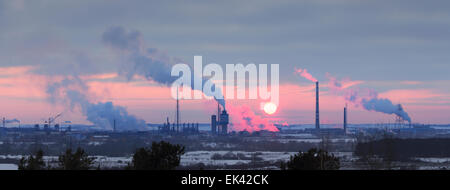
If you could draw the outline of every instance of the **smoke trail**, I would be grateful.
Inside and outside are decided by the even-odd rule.
[[[118,27],[111,27],[103,33],[102,38],[103,43],[114,49],[116,49],[125,54],[127,59],[125,63],[121,65],[121,67],[118,74],[125,75],[129,81],[136,75],[144,76],[147,80],[152,80],[158,83],[166,85],[170,85],[175,79],[171,77],[171,65],[173,65],[175,60],[155,48],[146,49],[140,32],[136,31],[127,32],[123,27],[116,26]]]
[[[309,73],[308,72],[306,69],[300,69],[302,68],[296,69],[295,67],[295,73],[296,73],[305,78],[313,82],[317,82],[318,80]]]
[[[123,27],[111,27],[103,33],[102,38],[103,43],[123,54],[126,59],[117,69],[119,75],[124,76],[130,81],[136,76],[142,76],[149,80],[151,80],[163,85],[169,86],[176,79],[171,77],[171,66],[176,62],[182,61],[170,57],[155,48],[146,48],[141,35],[138,31],[127,32]],[[87,120],[100,127],[106,129],[112,129],[115,120],[117,130],[140,130],[145,128],[145,121],[137,118],[133,115],[129,115],[125,108],[120,106],[114,106],[112,102],[106,102],[92,103],[87,96],[88,92],[88,87],[83,80],[79,78],[81,70],[71,71],[68,77],[59,82],[48,84],[47,88],[48,100],[52,103],[61,103],[69,106],[72,110],[78,106],[85,117],[86,115]],[[216,100],[224,107],[226,106],[224,100]],[[75,61],[81,65],[80,60]]]
[[[363,99],[361,103],[362,103],[363,107],[368,110],[371,110],[388,114],[394,114],[411,123],[411,119],[408,114],[403,109],[401,104],[395,105],[388,99],[384,99],[374,98],[372,99]]]
[[[182,62],[180,59],[172,58],[164,53],[155,48],[146,48],[141,33],[137,31],[126,31],[123,27],[115,26],[116,27],[111,27],[103,33],[102,38],[103,43],[112,48],[118,50],[126,56],[126,62],[122,65],[118,74],[125,75],[128,80],[131,80],[136,75],[145,77],[148,80],[152,80],[160,84],[168,86],[172,84],[176,79],[176,78],[171,77],[171,67],[176,63]],[[216,101],[225,107],[225,99],[216,99]],[[217,89],[221,94],[221,89]],[[202,91],[202,89],[195,89],[196,90]],[[194,86],[190,86],[193,90]],[[206,81],[202,79],[203,83]],[[198,77],[197,75],[192,77]],[[206,94],[204,95],[208,96],[210,95]]]
[[[391,100],[383,98],[378,98],[378,93],[371,89],[362,89],[353,88],[351,89],[347,87],[359,83],[357,82],[346,79],[339,81],[334,77],[327,73],[327,78],[329,79],[328,84],[329,89],[336,94],[343,96],[345,100],[357,106],[361,106],[366,110],[379,112],[387,114],[394,114],[411,123],[411,119],[407,112],[404,111],[401,104],[394,105]]]
[[[78,76],[70,76],[61,81],[48,84],[47,87],[48,100],[52,103],[60,103],[69,106],[72,111],[79,106],[83,115],[86,116],[87,120],[91,122],[95,125],[103,129],[112,129],[115,121],[117,131],[118,130],[126,131],[131,130],[141,130],[145,129],[145,121],[128,114],[125,107],[119,106],[114,106],[112,102],[107,102],[91,103],[87,97],[88,91],[87,85]]]
[[[257,115],[247,106],[246,105],[242,106],[236,107],[229,105],[228,106],[228,113],[230,114],[231,122],[231,130],[236,131],[247,131],[251,133],[255,131],[258,131],[265,130],[274,132],[279,131],[274,124],[270,123],[268,119],[264,118],[261,117]]]

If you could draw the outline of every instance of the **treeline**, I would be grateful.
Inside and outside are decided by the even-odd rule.
[[[410,158],[419,157],[450,157],[450,139],[442,139],[438,138],[428,139],[406,139],[386,138],[373,141],[365,142],[360,142],[356,145],[355,150],[355,155],[362,157],[366,156],[375,155],[392,160],[401,161],[409,160]]]
[[[72,143],[58,142],[51,144],[46,144],[38,142],[33,144],[13,143],[5,142],[0,145],[0,155],[27,155],[31,153],[34,153],[38,150],[43,150],[47,156],[56,156],[68,149],[82,148],[86,152],[91,155],[100,155],[116,157],[123,156],[128,156],[134,153],[135,150],[141,147],[145,147],[151,145],[152,141],[137,139],[125,138],[118,140],[110,140],[98,145],[87,143],[89,142]],[[209,140],[202,139],[194,141],[192,140],[181,138],[176,138],[172,139],[164,139],[165,142],[169,142],[173,144],[180,144],[184,146],[186,151],[195,151],[199,150],[206,151],[222,150],[227,151],[264,151],[287,152],[295,152],[299,150],[308,150],[312,148],[318,147],[318,143],[312,142],[297,142],[293,141],[289,142],[282,142],[265,140],[257,141],[247,141],[240,138],[207,139]],[[334,152],[337,151],[351,151],[352,143],[347,143],[341,142],[339,143],[332,143],[332,147],[326,149]],[[208,146],[208,144],[213,144],[216,146]],[[159,142],[161,140],[154,140]]]
[[[128,164],[129,165],[123,169],[134,170],[169,170],[174,169],[179,166],[181,157],[184,153],[184,147],[179,145],[173,145],[167,142],[162,141],[160,142],[153,142],[151,147],[144,147],[137,149],[133,155],[132,162]],[[99,165],[95,166],[94,163],[95,157],[89,156],[82,148],[78,148],[75,152],[68,148],[63,154],[59,155],[57,161],[49,162],[44,160],[44,151],[39,150],[34,154],[21,158],[18,165],[18,170],[80,170],[101,169]]]
[[[237,165],[230,168],[218,168],[215,166],[207,166],[203,164],[187,167],[180,166],[181,157],[185,152],[185,148],[179,145],[175,145],[162,141],[152,143],[151,147],[145,147],[137,149],[134,154],[131,162],[124,168],[119,169],[136,170],[162,170],[185,169],[241,169],[258,168],[270,166],[271,162],[253,160],[250,164]],[[40,150],[33,154],[26,157],[22,157],[18,165],[18,170],[90,170],[94,169],[101,170],[100,165],[94,165],[95,157],[89,156],[83,149],[79,148],[75,151],[70,150],[72,149],[67,149],[63,154],[59,155],[57,160],[53,162],[44,161],[44,151]],[[339,159],[326,151],[313,148],[306,152],[301,152],[290,157],[289,161],[286,162],[280,161],[276,163],[281,170],[337,170],[341,167]]]

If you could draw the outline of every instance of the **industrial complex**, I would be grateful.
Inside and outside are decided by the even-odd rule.
[[[61,113],[55,115],[38,124],[23,124],[17,119],[2,118],[2,124],[0,128],[0,162],[3,155],[27,154],[37,149],[43,149],[51,154],[56,154],[68,148],[81,147],[94,154],[98,155],[127,157],[138,146],[148,146],[151,142],[162,140],[182,144],[190,151],[184,159],[183,167],[190,168],[197,164],[209,164],[211,168],[253,167],[257,168],[264,167],[271,169],[278,168],[278,159],[287,159],[292,152],[313,147],[318,147],[344,155],[351,162],[353,149],[362,137],[388,136],[399,138],[450,138],[450,126],[440,125],[430,125],[412,124],[396,114],[394,123],[372,124],[352,124],[349,115],[347,105],[343,105],[343,112],[337,114],[342,115],[342,124],[320,124],[320,95],[319,82],[315,82],[315,124],[299,124],[283,125],[275,124],[279,131],[235,131],[226,108],[217,102],[217,113],[210,114],[210,123],[200,123],[187,119],[181,120],[181,102],[177,99],[173,119],[166,117],[165,122],[160,124],[147,124],[147,130],[136,131],[126,130],[112,117],[112,125],[110,130],[99,128],[94,125],[83,125],[75,124],[69,121],[59,121]],[[243,161],[229,162],[219,162],[215,159],[230,156],[230,159],[240,160],[255,157],[255,150],[262,156],[274,152],[278,152],[279,157],[270,161],[260,157],[261,161],[252,161],[253,165],[240,165]],[[127,159],[111,163],[110,167],[123,166]],[[353,163],[349,163],[346,167],[350,168],[355,167]],[[7,155],[3,160],[15,160]],[[207,154],[209,158],[197,157],[203,154]],[[237,154],[233,151],[245,151]],[[399,112],[403,111],[399,104]]]

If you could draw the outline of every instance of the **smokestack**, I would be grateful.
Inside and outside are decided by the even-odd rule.
[[[320,125],[319,110],[319,83],[320,82],[316,81],[316,114],[315,127],[316,129],[320,129]]]
[[[217,120],[216,115],[212,115],[211,118],[211,132],[212,134],[216,134],[217,130]]]
[[[113,132],[116,132],[116,120],[114,118],[113,123]]]
[[[348,133],[347,132],[347,104],[344,108],[344,124],[343,122],[344,134]]]
[[[177,94],[176,109],[176,119],[177,133],[179,130],[179,105],[178,90],[178,86],[177,89]]]
[[[217,115],[217,123],[220,123],[220,116],[221,114],[220,103],[218,103],[217,112],[218,110]]]

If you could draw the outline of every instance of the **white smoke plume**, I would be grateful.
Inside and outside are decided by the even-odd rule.
[[[231,117],[231,124],[230,126],[232,131],[246,131],[252,133],[252,132],[264,130],[269,131],[276,132],[280,130],[272,123],[267,119],[255,114],[250,108],[250,107],[245,105],[241,106],[236,106],[229,105],[228,113],[229,113]]]
[[[411,119],[407,112],[404,111],[401,104],[394,105],[391,100],[384,98],[379,98],[377,92],[371,89],[347,88],[350,86],[359,83],[358,81],[353,81],[346,79],[339,81],[334,77],[327,73],[328,82],[328,86],[331,92],[334,92],[335,94],[343,96],[347,102],[354,104],[356,106],[360,106],[367,110],[379,112],[387,114],[394,114],[402,118],[402,119],[411,123]]]
[[[294,70],[296,71],[294,72],[305,78],[306,79],[307,79],[313,82],[317,82],[318,80],[309,73],[307,73],[309,72],[305,69],[298,68],[300,69],[295,68]]]
[[[115,121],[116,130],[122,131],[139,130],[144,130],[146,125],[144,120],[138,118],[132,115],[128,114],[125,107],[120,106],[116,106],[111,102],[104,102],[92,103],[87,96],[88,92],[88,88],[84,81],[77,76],[69,76],[61,81],[48,84],[47,91],[49,101],[53,103],[57,103],[69,106],[72,112],[76,108],[80,108],[83,115],[86,116],[87,120],[91,122],[98,127],[109,130],[113,129]]]
[[[114,49],[119,50],[118,52],[123,53],[126,59],[119,70],[119,74],[125,75],[129,81],[136,75],[142,76],[148,79],[164,85],[170,85],[176,78],[171,77],[171,67],[177,60],[172,59],[164,53],[155,48],[146,48],[143,41],[141,33],[137,31],[127,31],[122,27],[117,26],[115,27],[111,27],[103,33],[102,38],[103,43]]]
[[[179,59],[170,57],[156,48],[147,48],[143,40],[141,33],[137,31],[128,31],[119,26],[109,27],[103,34],[102,39],[103,43],[123,54],[126,60],[121,66],[119,74],[125,75],[129,81],[136,75],[145,77],[146,79],[154,81],[160,84],[169,86],[177,79],[171,76],[171,69],[174,64],[183,62]],[[225,109],[225,103],[224,99],[217,99],[215,100],[221,104]],[[192,89],[201,91],[203,89],[195,89],[191,86]],[[205,79],[201,79],[204,83]]]
[[[145,128],[145,121],[127,113],[125,106],[116,106],[111,102],[100,102],[96,103],[92,102],[88,96],[89,90],[85,82],[80,78],[81,74],[88,74],[84,70],[79,69],[70,71],[63,80],[47,84],[48,101],[54,104],[59,103],[67,106],[73,111],[76,107],[80,108],[83,115],[96,126],[106,129],[112,129],[115,121],[117,130],[141,130]],[[104,32],[102,36],[103,43],[123,54],[125,59],[117,69],[119,75],[124,76],[130,81],[136,76],[142,76],[149,80],[151,80],[163,85],[169,86],[176,79],[171,76],[171,68],[174,63],[182,61],[170,57],[155,48],[146,48],[141,35],[138,31],[132,31],[128,32],[122,27],[111,27]],[[82,65],[86,65],[87,59],[76,59],[73,64]],[[217,101],[225,108],[225,103],[223,99]]]

